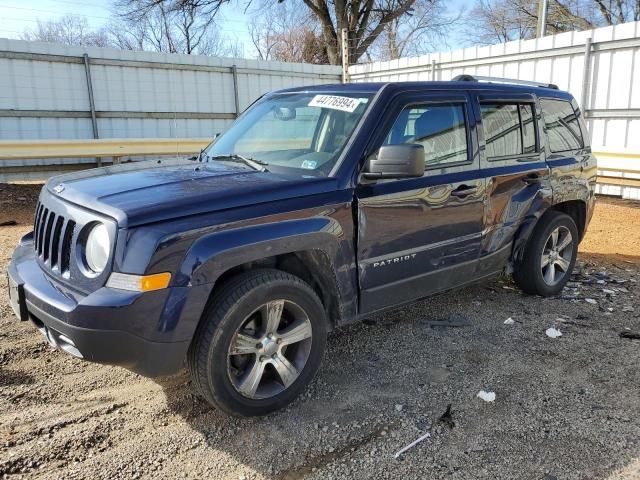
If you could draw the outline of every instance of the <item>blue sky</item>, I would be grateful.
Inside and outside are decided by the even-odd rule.
[[[47,21],[71,14],[85,17],[92,28],[98,29],[108,21],[111,14],[112,0],[0,0],[0,37],[17,38],[27,29],[35,28],[38,20]],[[244,45],[245,55],[253,56],[253,48],[246,28],[247,18],[243,12],[243,8],[238,8],[237,2],[222,8],[218,21],[225,36],[237,40]],[[448,4],[452,12],[457,12],[466,4],[471,3],[464,0],[450,0]],[[449,48],[457,48],[461,46],[455,35],[450,35]]]

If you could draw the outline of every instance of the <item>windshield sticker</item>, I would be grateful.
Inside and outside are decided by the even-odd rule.
[[[317,95],[309,102],[308,106],[325,108],[353,113],[360,103],[360,99],[354,98],[330,95]]]
[[[301,168],[306,169],[315,169],[317,165],[317,161],[308,160],[304,160],[301,165]]]

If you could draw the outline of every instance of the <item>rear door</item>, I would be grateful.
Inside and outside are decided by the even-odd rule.
[[[499,271],[503,268],[511,255],[514,237],[524,222],[539,215],[551,198],[551,190],[549,184],[549,169],[545,161],[541,138],[541,120],[536,98],[533,94],[504,92],[499,94],[494,91],[489,93],[480,93],[475,96],[475,110],[481,123],[479,130],[481,158],[481,169],[486,180],[487,198],[484,224],[484,233],[480,255],[479,272],[483,274]]]
[[[358,252],[357,256],[361,294],[360,312],[365,313],[417,299],[472,280],[480,249],[483,225],[484,199],[484,180],[480,173],[472,109],[467,93],[421,93],[411,92],[397,97],[389,107],[391,113],[386,123],[375,136],[373,150],[384,144],[419,143],[425,147],[426,165],[424,176],[410,179],[379,180],[374,183],[360,183],[356,191],[358,206]]]

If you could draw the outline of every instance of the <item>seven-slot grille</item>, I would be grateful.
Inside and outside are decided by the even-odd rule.
[[[36,209],[34,225],[34,239],[35,251],[42,261],[53,270],[63,274],[69,271],[72,243],[76,222],[57,214],[39,202]]]

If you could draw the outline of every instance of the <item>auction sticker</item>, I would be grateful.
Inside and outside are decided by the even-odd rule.
[[[317,95],[309,102],[308,106],[325,108],[349,112],[353,112],[361,102],[360,99],[340,96],[328,95]]]

